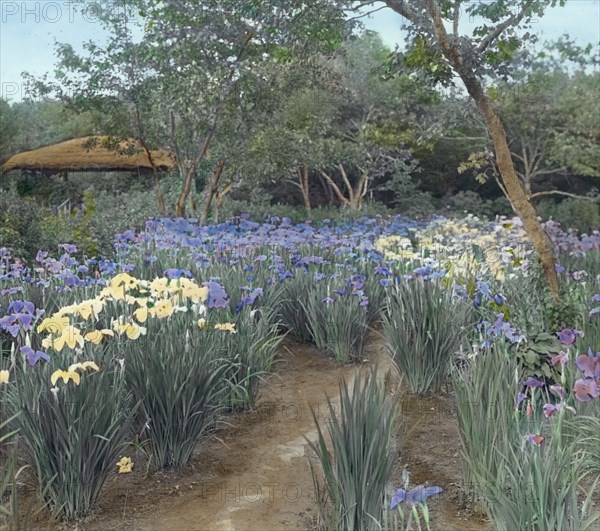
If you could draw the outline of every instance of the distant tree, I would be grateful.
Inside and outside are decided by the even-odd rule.
[[[535,209],[524,191],[516,171],[504,127],[483,82],[489,74],[510,76],[510,63],[521,46],[536,39],[531,32],[517,33],[517,28],[529,29],[534,18],[541,17],[546,7],[564,3],[564,0],[495,0],[483,3],[475,3],[465,0],[448,1],[444,0],[384,0],[385,5],[401,15],[408,22],[407,26],[410,51],[406,56],[409,63],[425,70],[436,80],[451,84],[453,75],[457,75],[482,115],[493,144],[494,160],[506,194],[523,223],[541,260],[549,288],[556,299],[560,296],[552,244],[537,217]],[[480,22],[470,35],[459,32],[459,21],[464,12]],[[355,9],[378,2],[350,2]]]

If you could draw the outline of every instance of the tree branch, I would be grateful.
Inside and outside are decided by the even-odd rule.
[[[517,14],[510,17],[490,31],[484,38],[479,45],[477,49],[479,53],[483,52],[509,27],[518,25],[524,17],[526,12],[535,0],[528,0]]]
[[[583,196],[557,190],[552,190],[548,191],[542,191],[534,193],[529,197],[533,198],[541,196],[556,195],[561,195],[583,200],[587,200],[593,202],[598,202],[600,198],[596,197]]]
[[[331,177],[322,170],[319,170],[320,175],[325,178],[325,179],[330,185],[341,202],[345,205],[349,205],[350,203],[347,198],[343,195],[336,183],[335,183]]]

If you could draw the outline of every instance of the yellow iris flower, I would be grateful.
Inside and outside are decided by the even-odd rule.
[[[217,330],[230,332],[231,333],[236,333],[235,327],[235,323],[217,323],[214,328]]]
[[[84,335],[84,339],[90,342],[95,345],[99,344],[105,336],[109,336],[114,337],[114,332],[109,329],[102,329],[100,330],[95,330],[88,332]]]
[[[104,301],[97,299],[91,299],[82,302],[76,306],[76,310],[79,315],[85,320],[89,319],[92,314],[95,318],[102,310],[104,306]]]
[[[79,369],[85,372],[88,369],[93,370],[97,372],[100,370],[98,366],[95,362],[91,361],[87,361],[73,364],[68,368],[67,372],[73,372]]]
[[[69,325],[69,318],[65,316],[59,316],[55,315],[46,318],[38,325],[37,329],[38,333],[46,331],[50,333],[61,333],[65,327]]]
[[[193,302],[203,302],[207,299],[209,292],[208,288],[203,286],[203,287],[198,286],[196,283],[188,279],[182,278],[181,281],[181,292],[183,296],[187,298]]]
[[[9,381],[9,371],[7,370],[0,370],[0,385],[3,384],[7,384]]]
[[[142,335],[146,335],[146,328],[140,326],[135,323],[131,322],[124,322],[123,318],[118,319],[120,320],[114,323],[113,327],[118,334],[121,335],[125,334],[129,339],[134,340],[138,339]]]
[[[126,273],[121,273],[114,276],[111,280],[110,284],[112,288],[117,289],[123,287],[127,290],[134,288],[138,285],[138,280],[134,277],[133,277]]]
[[[55,386],[58,380],[62,378],[63,381],[66,385],[70,379],[77,385],[81,384],[80,383],[80,376],[77,372],[69,370],[68,371],[58,370],[52,374],[50,379],[53,386]]]
[[[160,296],[166,291],[174,291],[178,289],[176,286],[169,285],[169,279],[165,278],[159,278],[157,277],[151,282],[149,287],[153,294]]]
[[[208,324],[205,318],[200,318],[197,323],[200,328],[202,329],[206,329],[208,328]]]
[[[140,307],[133,312],[134,317],[141,323],[143,323],[147,321],[148,315],[149,312],[147,307]]]
[[[52,348],[59,352],[63,349],[65,345],[72,349],[74,349],[78,344],[80,348],[83,347],[84,339],[79,330],[75,326],[69,325],[64,327],[59,337],[53,339],[52,344]]]
[[[125,473],[129,473],[132,471],[133,463],[130,457],[123,457],[117,462],[116,466],[119,468],[118,473],[121,474]]]
[[[154,311],[154,315],[159,318],[166,318],[172,315],[174,310],[172,304],[170,300],[159,300],[155,305],[153,309]]]

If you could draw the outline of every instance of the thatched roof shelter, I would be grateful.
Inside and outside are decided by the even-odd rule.
[[[16,154],[8,159],[2,166],[1,174],[14,170],[33,171],[51,175],[72,172],[100,171],[109,172],[113,171],[130,172],[152,172],[152,166],[147,154],[143,151],[138,141],[132,140],[119,141],[107,136],[90,136],[66,141],[37,149]],[[152,160],[159,171],[167,171],[173,168],[175,164],[174,159],[170,153],[163,149],[151,150]]]

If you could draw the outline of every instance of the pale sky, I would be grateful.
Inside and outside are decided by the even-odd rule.
[[[54,41],[71,43],[77,50],[81,50],[81,43],[89,39],[102,43],[106,37],[99,23],[90,16],[84,17],[74,0],[0,0],[0,95],[12,101],[20,101],[23,90],[20,72],[27,71],[37,76],[53,71],[56,60],[54,56]],[[567,32],[581,46],[600,43],[600,0],[567,0],[566,6],[549,9],[544,17],[533,26],[542,41],[555,39]],[[403,42],[403,36],[401,30],[402,18],[389,9],[383,9],[365,20],[366,27],[379,32],[386,44],[392,47]],[[474,23],[466,15],[460,20],[463,31],[474,28]]]

